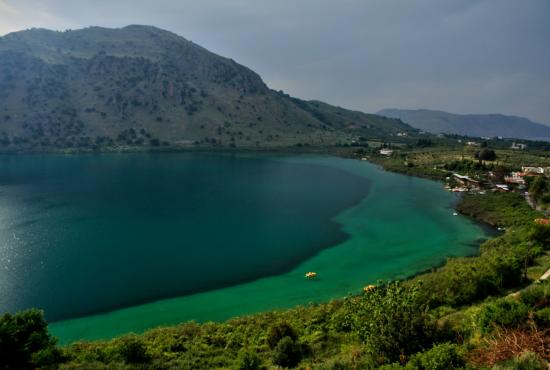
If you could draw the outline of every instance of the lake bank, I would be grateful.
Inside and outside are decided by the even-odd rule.
[[[206,321],[213,320],[220,321],[233,317],[263,311],[286,308],[302,304],[323,302],[358,292],[364,284],[376,282],[379,278],[389,279],[404,278],[441,264],[447,257],[477,254],[477,245],[473,242],[485,235],[481,229],[465,218],[452,216],[452,202],[456,201],[454,195],[445,192],[438,183],[390,173],[368,163],[331,157],[296,156],[284,160],[326,166],[344,166],[345,170],[358,176],[376,177],[366,198],[356,205],[342,212],[334,219],[348,236],[346,240],[330,248],[322,250],[286,273],[227,288],[131,307],[103,314],[54,323],[49,326],[53,334],[60,337],[66,343],[76,339],[95,339],[112,337],[131,331],[140,332],[153,327],[176,324],[187,320]],[[305,281],[303,274],[307,271],[318,271],[319,281]]]

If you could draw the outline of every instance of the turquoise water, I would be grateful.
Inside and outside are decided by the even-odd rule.
[[[183,153],[173,154],[80,155],[76,156],[0,156],[0,311],[13,311],[30,307],[44,308],[53,333],[66,342],[82,338],[103,338],[189,320],[223,320],[237,315],[339,298],[381,278],[405,277],[442,262],[447,256],[475,254],[477,240],[485,235],[480,228],[465,218],[452,215],[452,203],[457,200],[434,182],[385,172],[366,162],[322,156]],[[320,273],[317,281],[306,281],[302,275],[309,270]]]

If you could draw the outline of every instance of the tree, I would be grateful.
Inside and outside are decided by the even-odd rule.
[[[479,160],[480,165],[483,161],[492,161],[496,160],[497,157],[495,151],[491,149],[490,149],[485,148],[480,151],[475,152],[475,158]]]
[[[136,364],[148,362],[150,358],[147,353],[147,349],[145,345],[140,338],[133,336],[128,337],[124,338],[118,347],[118,352],[125,362],[131,364]]]
[[[273,355],[273,362],[277,365],[284,367],[293,368],[301,361],[302,357],[302,349],[300,344],[290,337],[286,336],[280,340],[275,348]]]
[[[239,370],[255,370],[260,369],[261,364],[261,360],[256,352],[245,350],[240,350],[238,357],[236,367]]]
[[[421,138],[423,139],[419,139],[416,144],[417,147],[428,147],[432,145],[432,141],[429,139],[425,139]]]
[[[32,369],[45,366],[54,365],[61,360],[61,354],[59,350],[56,346],[56,340],[49,335],[47,329],[47,324],[43,316],[43,312],[35,309],[20,312],[14,315],[7,313],[0,317],[0,368],[5,369]]]
[[[500,183],[504,182],[504,177],[511,171],[507,167],[499,165],[494,168],[493,173],[496,181],[500,182]]]
[[[530,184],[529,188],[529,192],[531,196],[534,200],[538,202],[539,200],[548,189],[548,185],[545,180],[542,176],[540,176],[534,179]]]
[[[296,340],[298,337],[296,332],[288,323],[284,321],[280,321],[271,326],[268,332],[266,341],[270,348],[275,348],[279,342],[285,337],[289,337],[293,340]]]
[[[542,248],[550,248],[550,226],[536,224],[531,231],[528,237],[528,240],[536,244]]]

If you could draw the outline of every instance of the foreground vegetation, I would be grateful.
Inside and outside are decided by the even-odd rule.
[[[145,368],[164,369],[192,369],[215,368],[251,369],[272,368],[351,369],[373,368],[392,369],[448,369],[457,368],[544,369],[550,357],[550,286],[548,282],[533,283],[533,266],[537,260],[545,262],[550,244],[550,228],[532,222],[541,215],[519,199],[519,194],[467,195],[459,207],[480,220],[505,227],[505,233],[483,244],[478,257],[450,259],[445,266],[403,282],[385,282],[361,295],[323,304],[237,318],[224,323],[186,323],[178,326],[155,329],[140,335],[130,335],[106,341],[82,342],[59,348],[47,332],[47,327],[40,312],[33,310],[13,315],[4,315],[0,320],[0,362],[5,369],[46,368],[81,369]]]

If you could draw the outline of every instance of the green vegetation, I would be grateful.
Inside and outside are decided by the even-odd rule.
[[[496,227],[506,227],[524,225],[532,223],[535,218],[540,217],[540,213],[532,209],[527,203],[523,197],[516,193],[490,193],[483,195],[472,195],[468,194],[464,196],[461,202],[457,205],[457,209],[462,213],[477,220]]]
[[[429,348],[433,340],[433,325],[428,315],[428,306],[425,300],[421,299],[420,284],[412,284],[407,286],[394,282],[372,290],[361,299],[349,299],[345,301],[343,322],[335,324],[345,328],[350,327],[365,344],[365,351],[382,362],[389,362],[398,361],[402,358]]]
[[[42,339],[39,346],[22,345],[31,336],[22,321],[15,321],[8,315],[1,320],[17,328],[2,332],[17,347],[9,352],[24,351],[24,366],[58,366],[65,369],[140,368],[170,369],[218,368],[257,369],[274,367],[329,369],[378,368],[387,369],[428,369],[483,368],[542,369],[548,358],[550,311],[550,286],[548,282],[534,283],[530,280],[531,270],[540,272],[548,268],[549,227],[534,224],[533,217],[540,216],[508,192],[464,197],[464,207],[480,220],[507,227],[506,233],[483,244],[478,257],[450,259],[443,267],[403,282],[383,282],[363,294],[327,303],[237,318],[224,323],[187,323],[172,327],[154,329],[140,335],[131,335],[106,341],[80,342],[58,349],[45,332],[45,323],[32,328]],[[35,317],[32,322],[44,322],[36,311],[18,315]],[[542,269],[538,266],[530,267],[538,261],[547,265]],[[528,259],[525,246],[532,247]]]
[[[51,366],[59,363],[62,359],[60,350],[56,346],[56,340],[49,335],[47,331],[47,324],[43,317],[43,313],[37,310],[29,310],[12,315],[8,313],[0,317],[0,368],[5,369],[30,369],[44,366],[45,367]]]
[[[531,177],[527,179],[527,183],[530,196],[533,202],[541,209],[550,209],[550,181],[548,178],[541,176]]]

